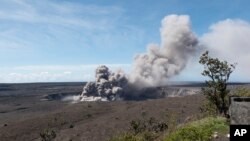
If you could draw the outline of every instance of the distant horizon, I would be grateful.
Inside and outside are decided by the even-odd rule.
[[[83,82],[79,81],[68,81],[62,82],[64,81],[59,81],[57,82],[26,82],[10,83],[0,83],[0,85],[5,84],[32,84],[47,83],[80,83],[95,82],[93,81],[81,81]],[[205,85],[205,81],[170,81],[172,82],[168,82],[168,84],[173,85],[178,84],[176,83],[180,84],[185,83],[183,84],[188,83],[204,83]],[[229,81],[228,84],[250,84],[250,82],[242,81],[243,82],[237,81]]]

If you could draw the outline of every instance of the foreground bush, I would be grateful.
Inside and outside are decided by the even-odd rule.
[[[139,134],[145,132],[151,132],[155,133],[162,132],[168,128],[167,124],[165,122],[161,122],[152,117],[147,120],[139,120],[141,119],[136,120],[132,120],[130,123],[130,129],[134,135]]]
[[[166,123],[164,122],[159,121],[152,117],[148,119],[142,119],[132,120],[130,123],[130,128],[129,132],[113,137],[107,141],[153,141],[157,139],[168,127]]]
[[[54,130],[52,129],[47,129],[43,130],[40,134],[41,140],[44,141],[51,141],[56,138],[56,134]]]
[[[204,117],[211,116],[216,116],[218,115],[218,111],[216,106],[207,99],[205,99],[200,107],[200,110],[202,114]],[[250,97],[250,89],[245,87],[239,87],[235,89],[232,89],[229,95],[225,97],[225,98],[228,104],[229,96],[242,97]]]
[[[229,126],[226,119],[221,117],[209,117],[201,120],[195,121],[186,125],[167,135],[164,141],[210,141],[212,136],[215,133],[213,132],[218,132],[218,134],[225,134],[229,132]]]
[[[199,107],[203,117],[209,117],[214,116],[214,117],[218,115],[217,107],[207,99],[205,99],[204,101],[203,99],[202,105]]]
[[[158,137],[157,134],[156,134],[152,132],[142,132],[144,133],[136,134],[136,135],[132,133],[127,133],[114,137],[113,137],[107,141],[153,141]]]

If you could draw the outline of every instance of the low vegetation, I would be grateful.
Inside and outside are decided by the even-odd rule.
[[[142,125],[143,129],[139,128],[141,127],[139,123],[132,123],[131,126],[134,129],[130,130],[133,132],[127,132],[123,134],[113,137],[107,141],[153,141],[157,140],[170,141],[208,141],[212,140],[215,133],[219,136],[225,136],[229,131],[229,125],[228,120],[224,117],[207,117],[202,119],[194,121],[184,124],[172,131],[165,130],[165,129],[159,132],[158,128],[156,131],[151,129],[151,126],[149,129],[145,129],[148,128],[143,126]]]
[[[153,141],[158,137],[155,134],[148,132],[141,133],[136,135],[133,134],[128,132],[129,133],[125,133],[121,135],[114,137],[113,137],[107,141]]]
[[[241,87],[239,88],[238,88],[234,91],[232,92],[231,96],[236,96],[245,97],[249,97],[250,95],[250,89],[249,88]]]
[[[228,115],[229,105],[229,97],[231,94],[227,87],[230,75],[233,71],[235,67],[235,64],[230,64],[226,61],[221,61],[217,58],[211,58],[208,54],[207,50],[200,58],[199,64],[204,65],[204,70],[201,75],[208,77],[210,80],[206,81],[207,87],[203,88],[201,92],[206,96],[206,98],[200,108],[202,116],[195,120],[190,121],[182,125],[178,125],[171,123],[171,122],[167,124],[163,122],[160,122],[151,117],[149,120],[134,120],[130,122],[130,131],[118,136],[113,137],[108,141],[153,141],[157,140],[170,141],[209,141],[213,139],[214,134],[218,134],[215,136],[226,135],[229,131]],[[238,89],[233,95],[244,96],[250,96],[250,91],[246,89]],[[176,125],[173,128],[172,125]]]
[[[130,123],[130,130],[124,134],[113,137],[107,141],[153,141],[157,139],[168,127],[168,126],[166,122],[162,122],[152,117],[148,119],[142,119],[132,120]]]
[[[203,119],[189,123],[179,128],[175,131],[167,135],[166,136],[164,140],[165,141],[209,141],[212,139],[212,135],[216,132],[219,134],[227,135],[225,134],[229,132],[229,124],[226,119],[227,118],[219,117],[208,117]]]
[[[168,127],[166,123],[165,122],[161,122],[152,117],[147,120],[139,120],[141,119],[136,120],[132,120],[130,123],[130,130],[131,130],[133,134],[138,134],[144,132],[154,132],[156,133],[161,132],[167,129]]]
[[[204,101],[203,99],[202,105],[200,107],[201,114],[203,117],[207,117],[211,116],[214,117],[218,115],[217,107],[207,99],[205,99]]]
[[[47,129],[43,130],[40,134],[41,140],[44,141],[51,141],[56,138],[56,132],[52,129]]]

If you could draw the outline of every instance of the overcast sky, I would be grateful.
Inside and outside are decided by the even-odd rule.
[[[94,71],[97,66],[103,64],[107,64],[113,70],[121,68],[129,73],[134,55],[146,51],[146,46],[151,43],[160,44],[160,36],[159,29],[161,25],[161,20],[166,16],[172,14],[185,15],[189,15],[192,22],[192,29],[197,35],[200,41],[204,46],[203,50],[209,50],[212,56],[227,60],[232,63],[238,63],[236,69],[231,78],[232,81],[250,81],[249,73],[250,71],[250,11],[249,7],[250,3],[248,0],[211,0],[207,1],[195,0],[97,0],[36,0],[0,0],[0,83],[25,82],[36,82],[77,81],[86,81],[94,79]],[[194,81],[205,80],[200,74],[203,68],[198,63],[199,53],[189,63],[184,71],[178,76],[171,79],[181,81]]]

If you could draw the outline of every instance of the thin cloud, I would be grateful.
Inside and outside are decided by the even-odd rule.
[[[99,66],[103,64],[90,64],[88,65],[38,65],[26,66],[12,67],[13,68],[6,67],[1,69],[10,69],[17,70],[30,71],[47,70],[51,71],[64,70],[77,70],[79,71],[85,69],[94,69]],[[105,64],[108,66],[113,69],[115,68],[124,67],[125,67],[125,68],[130,66],[130,64]]]
[[[14,83],[35,82],[74,82],[93,81],[94,79],[94,75],[95,69],[100,65],[98,64],[93,64],[91,65],[62,65],[48,66],[50,65],[44,66],[31,66],[9,67],[4,67],[0,68],[0,78],[1,82],[0,83]],[[106,64],[113,71],[118,69],[121,68],[128,72],[130,69],[130,64]]]
[[[0,11],[0,20],[31,23],[50,24],[65,26],[78,26],[87,29],[105,29],[112,26],[109,25],[116,19],[119,18],[123,11],[123,9],[119,7],[113,6],[104,6],[88,5],[84,5],[67,2],[55,2],[46,0],[40,1],[33,1],[27,0],[29,1],[19,0],[21,1],[13,0],[10,0],[1,2]]]

